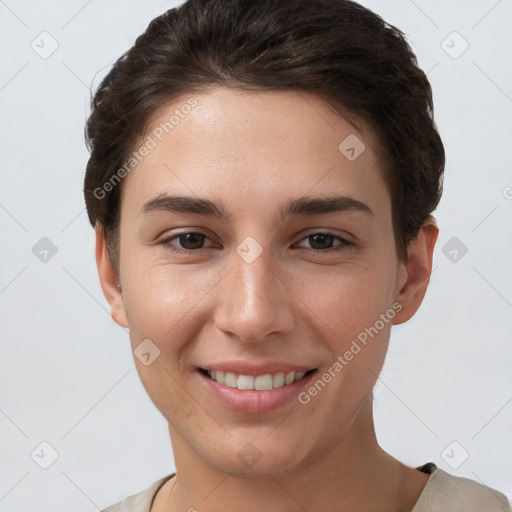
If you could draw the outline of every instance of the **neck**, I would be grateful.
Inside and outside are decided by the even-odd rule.
[[[373,424],[372,401],[370,396],[352,425],[324,454],[312,458],[298,469],[285,475],[267,473],[263,476],[251,478],[238,477],[220,470],[205,462],[173,428],[169,426],[177,471],[176,475],[155,502],[151,512],[173,512],[179,510],[196,510],[212,512],[224,512],[243,509],[248,512],[267,510],[293,512],[318,512],[328,510],[350,511],[363,509],[369,512],[410,512],[428,479],[425,475],[403,465],[381,449],[378,445]]]

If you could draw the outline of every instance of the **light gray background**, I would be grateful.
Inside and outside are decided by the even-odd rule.
[[[87,155],[83,139],[91,83],[95,88],[115,59],[130,47],[151,19],[177,3],[161,1],[30,1],[0,0],[1,66],[0,70],[1,156],[0,220],[2,231],[0,270],[1,345],[0,364],[0,511],[63,511],[90,512],[110,505],[174,470],[167,425],[144,393],[133,363],[127,332],[112,321],[95,272],[93,230],[88,224],[81,191]],[[512,241],[512,166],[510,159],[512,104],[511,50],[512,0],[362,1],[405,32],[433,86],[437,121],[448,153],[444,197],[436,215],[441,229],[430,288],[421,310],[412,321],[393,330],[390,351],[374,395],[378,439],[386,450],[413,467],[431,460],[449,472],[483,482],[512,496],[512,275],[510,268]],[[42,237],[48,237],[59,251],[43,263],[31,250]],[[441,250],[454,236],[469,249],[467,254],[447,257]],[[31,48],[32,40],[47,51],[52,43],[40,33],[46,30],[58,43],[58,49],[45,60]],[[52,452],[45,440],[59,455],[47,470],[39,466],[51,463]]]

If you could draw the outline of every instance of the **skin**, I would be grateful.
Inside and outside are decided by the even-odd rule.
[[[160,355],[149,367],[134,358],[143,386],[168,422],[178,476],[167,482],[157,495],[151,512],[187,510],[193,507],[200,511],[293,511],[358,510],[386,512],[411,511],[429,477],[397,461],[378,446],[374,430],[371,393],[384,362],[392,324],[404,323],[418,310],[427,288],[438,230],[433,219],[429,219],[409,247],[407,264],[398,258],[393,234],[390,197],[377,154],[378,146],[369,129],[357,129],[315,96],[289,91],[255,93],[218,87],[193,96],[200,103],[148,154],[122,184],[119,265],[116,273],[98,225],[96,255],[100,281],[115,321],[130,330],[132,349],[148,338],[160,349]],[[359,335],[397,302],[402,308],[307,406],[295,401],[262,415],[236,412],[219,404],[199,382],[196,367],[232,359],[248,361],[278,360],[326,371]],[[302,197],[322,197],[345,195],[369,206],[373,215],[355,210],[281,217],[281,207],[288,201]],[[230,216],[226,219],[201,214],[164,211],[141,212],[145,204],[162,193],[204,198],[223,208]],[[183,238],[160,243],[184,231],[206,233],[205,246],[192,253],[174,253],[168,245],[180,248]],[[349,161],[337,147],[351,133],[364,142],[366,149],[355,161]],[[263,252],[250,264],[240,257],[235,248],[249,235],[259,243]],[[250,441],[262,455],[257,463],[247,468],[236,455]],[[153,118],[149,129],[168,119],[191,95],[161,108]],[[355,243],[350,247],[333,237],[331,250],[318,245],[308,235],[327,232]]]

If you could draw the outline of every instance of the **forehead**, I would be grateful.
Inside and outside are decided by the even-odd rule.
[[[297,91],[277,91],[251,92],[217,86],[205,93],[185,95],[162,107],[153,115],[139,147],[148,146],[148,150],[128,177],[123,187],[123,201],[128,200],[135,207],[163,192],[198,195],[233,203],[233,208],[261,204],[273,199],[310,195],[344,194],[369,203],[376,209],[389,207],[389,197],[378,158],[376,142],[370,130],[364,127],[357,128],[340,115],[332,111],[322,99],[313,95]]]

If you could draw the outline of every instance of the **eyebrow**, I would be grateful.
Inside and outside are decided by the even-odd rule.
[[[222,206],[218,206],[210,200],[195,197],[179,196],[172,196],[164,193],[152,199],[145,203],[141,210],[142,213],[149,213],[155,211],[160,211],[197,214],[218,217],[222,219],[226,219],[230,216]]]
[[[369,206],[362,202],[347,196],[332,196],[324,198],[304,197],[289,201],[281,210],[282,217],[290,215],[309,215],[349,211],[356,211],[373,216],[373,213]]]
[[[369,206],[362,202],[347,196],[330,196],[325,198],[311,197],[303,197],[289,201],[281,208],[280,212],[282,217],[293,215],[311,215],[349,211],[357,211],[368,215],[373,216],[373,213]],[[145,203],[141,210],[142,213],[148,213],[156,211],[196,214],[217,217],[224,220],[228,219],[230,216],[226,210],[221,206],[209,200],[195,197],[179,196],[168,195],[164,193],[152,199]]]

